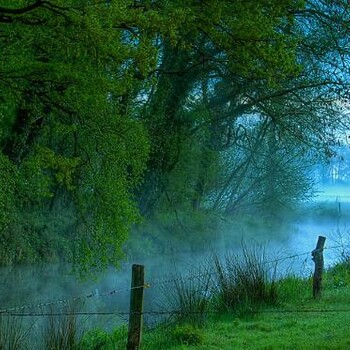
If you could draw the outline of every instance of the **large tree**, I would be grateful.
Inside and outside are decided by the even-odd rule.
[[[350,124],[344,108],[348,92],[349,53],[347,44],[349,35],[348,18],[350,9],[346,1],[309,1],[302,5],[282,3],[283,12],[270,13],[272,2],[260,2],[255,10],[250,2],[232,4],[230,9],[222,15],[221,22],[214,22],[210,28],[189,32],[185,37],[191,41],[190,51],[164,44],[159,78],[146,111],[146,123],[154,141],[148,173],[140,200],[144,213],[162,213],[154,219],[164,224],[165,232],[181,233],[186,237],[201,235],[214,221],[211,214],[222,216],[259,210],[260,217],[264,210],[270,216],[277,216],[278,212],[312,196],[312,166],[333,156],[336,144]],[[201,210],[204,224],[200,230],[194,221]],[[269,13],[270,26],[263,22]],[[255,17],[261,10],[264,16]]]
[[[155,69],[156,53],[153,40],[163,24],[163,16],[131,1],[106,2],[66,1],[1,1],[0,13],[2,63],[0,73],[0,91],[2,192],[1,203],[3,210],[1,225],[3,263],[50,258],[69,246],[75,260],[83,267],[100,268],[120,259],[122,246],[130,226],[138,217],[132,194],[133,188],[138,184],[147,159],[148,139],[141,124],[132,116],[130,103],[141,89],[140,77]],[[160,28],[155,31],[150,17],[158,21]]]
[[[163,173],[172,169],[177,161],[182,135],[188,133],[180,111],[201,70],[207,65],[222,63],[247,75],[251,74],[272,77],[273,65],[279,64],[281,76],[294,70],[294,51],[289,38],[275,29],[287,19],[289,9],[299,7],[294,1],[276,2],[265,1],[258,6],[249,3],[181,1],[74,1],[18,0],[0,2],[0,44],[3,56],[0,74],[1,94],[1,159],[2,179],[1,194],[2,262],[7,263],[48,258],[66,246],[72,247],[73,258],[84,268],[100,268],[119,260],[129,226],[137,220],[138,215],[134,202],[134,190],[146,165],[149,143],[142,124],[147,127],[151,142],[150,171]],[[144,99],[148,94],[151,100],[145,117],[139,115]],[[265,30],[256,30],[256,23]]]
[[[65,250],[84,269],[98,269],[119,261],[129,228],[139,219],[138,207],[147,216],[170,209],[179,220],[179,211],[190,213],[210,210],[230,213],[244,200],[265,200],[282,192],[286,183],[295,186],[295,181],[279,182],[280,173],[291,174],[298,164],[292,160],[308,145],[326,150],[335,124],[331,112],[338,109],[339,93],[344,91],[345,82],[339,85],[335,78],[343,77],[340,70],[348,27],[335,38],[329,24],[339,21],[346,3],[309,2],[291,0],[241,1],[132,1],[24,0],[4,1],[0,1],[0,45],[3,55],[0,71],[1,171],[0,203],[2,210],[0,218],[2,263],[9,263],[47,258]],[[273,175],[275,182],[264,181],[272,177],[263,166],[269,163],[282,171]],[[322,48],[316,46],[314,32],[322,28]],[[282,166],[287,154],[292,158],[287,166]],[[335,61],[338,68],[331,75],[330,68]],[[256,189],[255,183],[264,183],[264,189]]]

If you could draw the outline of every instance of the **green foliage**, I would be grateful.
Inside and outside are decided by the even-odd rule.
[[[140,222],[140,212],[148,217],[140,232],[158,220],[161,228],[154,236],[164,242],[170,236],[179,242],[190,236],[192,246],[212,240],[217,222],[215,214],[231,215],[238,209],[253,205],[259,209],[269,204],[273,215],[276,208],[309,196],[310,183],[303,161],[310,156],[304,148],[328,151],[339,123],[339,90],[328,86],[335,78],[327,71],[330,52],[334,62],[339,62],[341,38],[347,37],[347,15],[340,19],[336,5],[326,3],[328,16],[315,5],[315,13],[308,10],[306,1],[299,0],[245,2],[219,1],[105,1],[59,0],[43,1],[3,0],[0,13],[2,64],[0,70],[0,172],[0,196],[1,262],[5,264],[61,257],[73,261],[82,274],[101,270],[111,264],[117,265],[123,255],[122,248],[133,225]],[[318,51],[311,34],[322,28],[322,50]],[[340,21],[339,36],[334,37],[330,31],[335,21]]]
[[[181,325],[178,325],[174,327],[172,334],[174,341],[175,341],[188,346],[194,345],[198,345],[202,344],[204,339],[203,330],[197,328],[190,324],[185,324]]]
[[[117,327],[111,334],[105,331],[100,329],[93,329],[85,333],[82,338],[80,344],[81,349],[92,350],[110,350],[114,349],[125,348],[126,344],[127,334],[127,327]]]
[[[16,182],[17,173],[16,169],[6,156],[0,153],[0,171],[1,175],[0,180],[0,232],[4,232],[6,230],[13,220],[16,212],[15,207],[15,191],[17,180]]]
[[[339,263],[332,267],[326,272],[325,283],[331,287],[341,290],[341,289],[350,285],[350,260],[348,259]]]
[[[135,258],[142,256],[152,257],[160,252],[163,254],[171,254],[183,251],[202,252],[206,252],[209,245],[215,245],[215,240],[218,240],[218,232],[220,228],[217,215],[209,211],[204,210],[192,211],[180,210],[173,208],[166,198],[164,205],[164,211],[160,208],[153,217],[143,219],[140,225],[134,227],[130,237],[132,239],[125,245],[125,249],[129,256]]]
[[[106,332],[102,330],[98,329],[93,329],[93,330],[86,332],[83,337],[81,343],[82,348],[86,349],[87,350],[97,350],[108,349],[108,346],[111,346],[112,344],[110,335]]]
[[[304,279],[297,276],[289,275],[277,281],[276,286],[278,298],[278,303],[284,305],[293,305],[296,303],[302,303],[307,300],[310,299],[311,295],[312,283],[310,279]]]
[[[216,275],[215,307],[220,311],[232,311],[238,314],[253,314],[264,304],[274,305],[278,299],[276,284],[273,268],[267,262],[264,249],[257,246],[249,249],[246,245],[242,245],[242,255],[234,256],[227,255],[224,260],[214,255],[214,260]]]
[[[40,252],[40,246],[34,242],[36,238],[51,241],[53,236],[45,236],[36,224],[44,214],[53,217],[59,208],[69,208],[60,212],[61,232],[57,232],[55,224],[49,228],[60,236],[63,244],[70,235],[70,249],[82,272],[88,272],[91,265],[96,271],[118,262],[121,256],[121,246],[126,239],[129,228],[139,218],[133,198],[133,191],[140,182],[146,163],[148,151],[148,140],[143,128],[133,117],[131,102],[138,92],[142,84],[134,77],[135,69],[145,75],[155,67],[156,50],[151,40],[155,33],[142,34],[142,43],[136,45],[132,38],[128,38],[128,24],[145,29],[149,24],[143,13],[130,5],[128,1],[113,3],[108,7],[104,4],[87,4],[83,2],[54,1],[46,4],[34,3],[31,8],[25,0],[2,4],[4,16],[0,21],[7,21],[0,42],[4,57],[4,63],[1,68],[2,86],[0,110],[1,136],[4,158],[8,157],[17,175],[7,182],[5,169],[3,178],[7,185],[1,187],[8,196],[8,208],[13,201],[14,212],[22,216],[16,223],[7,215],[7,220],[21,232],[29,236],[22,245],[31,247],[33,255],[23,250],[24,260],[29,261],[44,257]],[[3,248],[5,254],[3,261],[11,262],[21,260],[17,251],[6,252]],[[4,246],[12,247],[11,235],[5,232]],[[11,185],[16,178],[16,193],[10,191]]]
[[[348,302],[350,293],[349,284],[341,287],[334,286],[332,278],[335,274],[340,280],[345,278],[344,272],[348,265],[338,266],[330,270],[325,274],[324,283],[324,288],[321,299],[316,300],[312,299],[312,284],[310,279],[301,278],[296,275],[288,276],[276,281],[278,302],[273,305],[263,305],[258,313],[251,315],[244,314],[237,317],[237,314],[227,313],[216,315],[208,319],[205,327],[198,330],[201,339],[199,343],[186,342],[187,334],[192,341],[192,332],[194,327],[186,324],[165,328],[161,327],[145,335],[142,347],[146,349],[184,349],[188,347],[195,349],[230,349],[234,347],[240,349],[313,349],[317,347],[323,349],[345,349],[349,346],[347,318]],[[174,336],[178,332],[179,336]]]

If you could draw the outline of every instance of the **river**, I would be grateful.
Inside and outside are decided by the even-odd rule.
[[[98,326],[107,329],[124,322],[127,318],[129,303],[129,293],[132,262],[124,262],[120,270],[111,269],[100,276],[97,281],[79,281],[73,275],[69,274],[69,267],[64,265],[47,265],[24,266],[0,269],[0,309],[6,309],[11,308],[14,313],[33,314],[65,311],[68,306],[74,307],[75,311],[86,313],[104,312],[109,313],[120,313],[120,315],[105,315],[97,317],[90,315],[85,315],[85,324],[94,327]],[[350,212],[350,194],[347,187],[333,187],[320,190],[320,194],[314,202],[306,205],[302,215],[290,225],[288,234],[284,237],[274,240],[270,239],[267,248],[272,259],[283,259],[277,264],[283,274],[287,272],[307,276],[311,275],[313,268],[310,252],[314,249],[319,235],[326,235],[325,265],[329,266],[342,259],[342,253],[349,254],[349,246],[350,228],[349,224]],[[162,257],[141,261],[146,267],[146,283],[150,283],[150,288],[145,290],[145,309],[151,311],[162,307],[161,295],[167,288],[171,288],[171,284],[161,282],[173,277],[167,273],[176,268],[189,274],[194,272],[196,264],[202,260],[203,256],[192,255]],[[40,324],[40,316],[36,316],[35,321],[31,323],[37,328]],[[150,323],[157,321],[153,318],[148,319]]]

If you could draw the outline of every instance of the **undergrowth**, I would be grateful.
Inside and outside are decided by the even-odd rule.
[[[227,255],[223,258],[214,255],[214,293],[213,300],[215,309],[220,312],[225,312],[232,311],[238,314],[242,314],[254,312],[263,304],[276,304],[278,299],[275,275],[275,266],[268,262],[264,248],[259,246],[248,247],[242,244],[242,253],[238,255]]]
[[[23,324],[23,319],[20,317],[14,317],[10,315],[4,314],[0,314],[0,350],[16,350],[27,349],[26,344],[29,334],[31,327],[26,328]]]

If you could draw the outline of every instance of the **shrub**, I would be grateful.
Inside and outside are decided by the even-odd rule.
[[[191,345],[198,345],[202,343],[203,343],[204,337],[202,331],[199,329],[190,324],[181,324],[183,325],[178,325],[174,328],[173,333],[173,337],[174,341],[176,341],[188,346]]]
[[[223,259],[214,255],[214,262],[216,273],[215,289],[216,301],[215,305],[218,311],[233,311],[240,313],[254,312],[262,304],[275,304],[277,301],[277,291],[275,277],[275,266],[273,266],[267,261],[265,251],[262,247],[256,246],[249,248],[244,244],[242,244],[242,255],[228,255]]]
[[[289,275],[277,281],[278,300],[282,303],[292,303],[299,302],[311,296],[311,287],[312,283],[309,278],[301,278],[297,276],[293,275]]]
[[[346,259],[344,259],[340,262],[329,269],[326,274],[326,283],[331,285],[332,287],[339,288],[344,287],[350,285],[350,258]]]
[[[111,345],[111,339],[110,335],[106,332],[100,329],[94,329],[85,333],[81,341],[81,348],[87,350],[100,350],[108,348],[106,347],[110,345]]]
[[[126,347],[127,333],[127,327],[124,326],[116,328],[111,334],[101,329],[93,329],[86,332],[83,336],[81,340],[80,347],[83,350],[106,350],[123,349]]]

